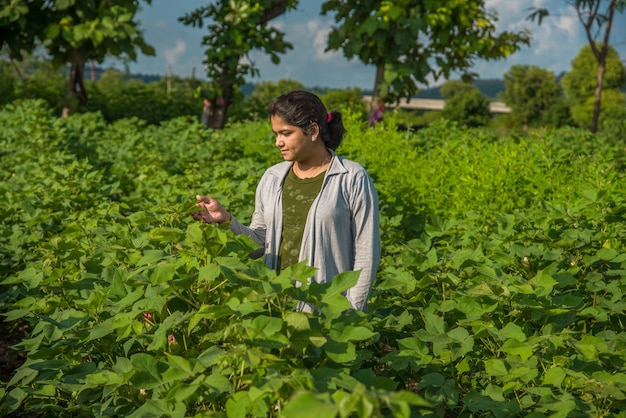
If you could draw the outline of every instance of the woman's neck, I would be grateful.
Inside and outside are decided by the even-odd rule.
[[[304,162],[298,161],[294,163],[293,168],[294,172],[298,177],[303,178],[309,178],[314,177],[318,174],[325,168],[326,168],[332,157],[332,153],[325,148],[324,151],[319,157],[311,158],[310,161]]]

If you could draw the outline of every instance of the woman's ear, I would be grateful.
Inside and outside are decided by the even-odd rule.
[[[320,129],[319,125],[315,122],[313,122],[311,132],[312,140],[316,140],[320,135]]]

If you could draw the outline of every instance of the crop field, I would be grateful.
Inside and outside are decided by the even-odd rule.
[[[0,111],[0,308],[5,320],[28,330],[16,349],[24,353],[25,361],[0,388],[0,416],[19,410],[50,417],[311,417],[388,417],[626,417],[626,161],[626,143],[574,129],[538,130],[522,135],[500,136],[486,129],[465,130],[441,119],[416,132],[398,132],[391,121],[372,129],[351,114],[344,115],[348,134],[337,153],[362,164],[372,176],[380,197],[383,255],[367,313],[342,314],[349,304],[340,293],[356,282],[356,272],[344,272],[329,285],[303,284],[312,271],[301,262],[277,274],[249,255],[256,245],[221,226],[201,224],[191,217],[196,193],[215,196],[245,224],[252,214],[256,184],[267,167],[282,160],[267,120],[237,124],[220,131],[205,130],[195,119],[176,118],[154,127],[134,118],[107,124],[100,114],[87,113],[60,120],[40,101],[10,104]],[[297,300],[312,301],[320,310],[315,315],[295,311]]]

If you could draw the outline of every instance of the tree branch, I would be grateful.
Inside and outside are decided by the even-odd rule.
[[[261,25],[266,23],[271,20],[285,13],[287,9],[288,0],[285,0],[275,3],[268,9],[266,9],[259,19],[258,23]]]

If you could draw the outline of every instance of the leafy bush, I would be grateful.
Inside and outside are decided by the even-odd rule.
[[[445,99],[445,106],[441,114],[441,116],[462,126],[471,127],[486,126],[491,121],[491,115],[489,107],[489,101],[483,95],[478,88],[471,84],[456,80],[451,80],[444,83],[440,89],[441,96]]]
[[[299,263],[277,274],[248,256],[256,246],[222,227],[197,223],[189,216],[196,192],[215,195],[245,222],[252,213],[254,189],[265,168],[279,160],[267,121],[236,124],[220,132],[206,130],[195,120],[183,117],[156,126],[131,118],[109,124],[98,114],[82,114],[60,121],[42,101],[9,105],[0,111],[1,193],[1,309],[7,321],[24,321],[30,329],[18,348],[28,356],[13,378],[0,387],[0,414],[20,408],[46,416],[130,416],[298,416],[309,409],[325,416],[596,416],[619,417],[626,406],[626,339],[623,295],[626,290],[626,213],[623,145],[574,129],[531,132],[524,137],[499,137],[484,129],[463,130],[443,119],[415,133],[401,132],[385,124],[370,130],[357,114],[345,113],[348,135],[339,152],[362,163],[372,175],[380,195],[384,253],[368,313],[341,314],[348,304],[340,293],[354,283],[355,273],[345,272],[328,285],[295,285],[310,276],[310,269]],[[293,311],[297,300],[314,302],[321,312],[312,315]]]
[[[364,96],[360,88],[353,88],[352,89],[336,90],[328,91],[321,96],[322,100],[329,111],[333,111],[335,110],[345,112],[350,112],[365,121],[369,113],[369,110],[364,102],[362,98]]]

